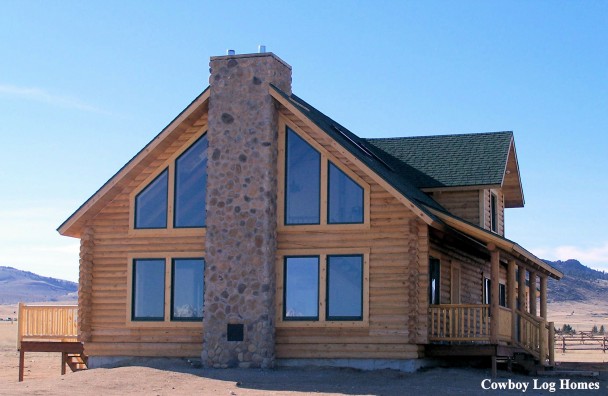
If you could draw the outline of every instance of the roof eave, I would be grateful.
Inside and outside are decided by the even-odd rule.
[[[108,194],[132,170],[169,135],[174,131],[185,121],[202,106],[208,102],[210,91],[208,87],[198,96],[176,117],[140,151],[116,173],[98,190],[58,227],[57,230],[61,235],[75,237],[80,237],[81,231],[81,227],[102,198]]]

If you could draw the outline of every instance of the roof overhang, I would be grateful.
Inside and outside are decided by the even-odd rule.
[[[501,187],[504,195],[505,208],[512,208],[523,207],[525,203],[518,163],[514,139],[512,139],[510,145]]]
[[[354,155],[345,147],[328,135],[330,139],[330,144],[339,152],[344,155],[360,169],[373,179],[413,212],[428,225],[438,229],[442,229],[444,224],[438,221],[426,210],[426,206],[420,205],[414,202],[400,192],[386,180],[368,166],[355,155]],[[268,93],[287,111],[295,116],[302,123],[321,134],[327,135],[325,131],[317,125],[304,114],[300,110],[297,105],[282,95],[278,89],[271,86]]]
[[[516,243],[496,234],[478,227],[447,213],[439,211],[435,209],[426,207],[427,209],[440,219],[447,225],[464,234],[487,245],[493,244],[498,248],[519,259],[533,269],[559,280],[563,277],[563,273],[552,267]]]
[[[209,95],[210,91],[208,87],[168,125],[112,177],[67,219],[56,230],[62,235],[74,237],[80,237],[83,227],[89,219],[95,216],[101,209],[115,198],[131,179],[131,177],[138,173],[149,164],[154,154],[167,148],[173,141],[172,137],[176,137],[204,114],[208,109]]]

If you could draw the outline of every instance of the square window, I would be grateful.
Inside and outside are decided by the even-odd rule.
[[[132,320],[151,321],[164,321],[165,286],[165,259],[135,259],[133,263],[132,310]]]

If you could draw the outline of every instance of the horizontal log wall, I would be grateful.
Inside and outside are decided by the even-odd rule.
[[[479,190],[468,190],[466,191],[457,191],[435,192],[432,193],[432,197],[440,204],[451,213],[467,221],[477,225],[481,225],[480,216],[480,197]]]
[[[128,184],[90,223],[94,240],[92,245],[91,288],[90,299],[81,301],[90,301],[87,339],[85,343],[85,353],[91,356],[156,356],[179,357],[199,357],[202,349],[202,323],[198,324],[173,322],[174,323],[129,322],[128,317],[128,306],[130,287],[127,280],[130,263],[129,257],[143,256],[155,252],[176,252],[176,254],[191,254],[199,257],[204,256],[205,239],[203,230],[129,230],[129,222],[132,215],[130,197],[131,193],[154,174],[162,170],[167,160],[187,148],[187,143],[194,137],[206,131],[206,114],[181,133],[157,155],[149,165],[141,169],[137,177]]]
[[[333,248],[354,248],[369,249],[369,323],[365,325],[350,324],[325,326],[322,322],[313,323],[309,322],[298,328],[293,322],[283,328],[279,322],[276,331],[276,358],[372,358],[405,359],[421,357],[421,349],[417,344],[426,343],[427,335],[428,227],[392,195],[356,166],[344,155],[331,148],[327,136],[313,130],[288,113],[284,121],[299,134],[305,134],[328,149],[327,154],[330,159],[348,168],[370,186],[370,224],[367,230],[356,229],[348,230],[348,226],[333,227],[329,225],[324,229],[298,231],[296,227],[280,227],[278,234],[278,250],[301,249],[310,249],[312,254],[317,250],[329,251]]]

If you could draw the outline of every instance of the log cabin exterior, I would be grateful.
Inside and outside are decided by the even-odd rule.
[[[201,357],[205,367],[261,367],[308,362],[367,367],[418,367],[425,358],[472,346],[491,347],[491,356],[523,351],[546,363],[552,347],[546,309],[548,276],[558,279],[563,275],[505,236],[504,208],[523,207],[524,199],[512,132],[380,139],[362,139],[291,93],[291,67],[272,53],[211,57],[210,86],[57,229],[61,234],[81,240],[78,315],[78,334],[91,367],[131,357]]]

